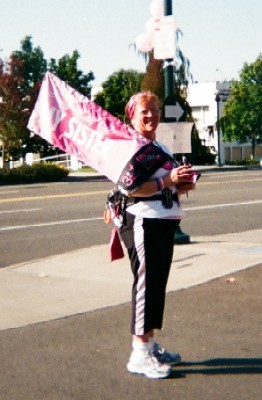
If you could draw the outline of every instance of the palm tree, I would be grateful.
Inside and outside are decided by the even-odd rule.
[[[133,48],[137,52],[138,56],[143,57],[146,64],[146,72],[144,78],[142,82],[142,90],[150,90],[157,94],[160,99],[161,104],[163,104],[165,99],[165,75],[164,68],[165,60],[155,60],[153,51],[145,52],[138,49],[135,43],[132,43],[128,46]],[[173,68],[174,94],[179,97],[184,101],[186,97],[186,91],[189,82],[193,80],[193,77],[190,71],[190,63],[189,59],[185,56],[178,43],[183,34],[181,30],[177,28],[176,33],[176,56],[174,62]]]

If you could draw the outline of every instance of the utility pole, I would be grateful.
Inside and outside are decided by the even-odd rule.
[[[220,142],[220,104],[221,98],[218,91],[218,93],[216,95],[215,100],[217,104],[217,133],[218,157],[218,166],[222,167],[221,159]]]
[[[164,118],[165,122],[175,122],[176,120],[175,116],[172,117],[168,111],[168,107],[169,108],[175,105],[174,96],[174,73],[173,61],[175,61],[171,58],[172,59],[165,59],[164,62],[164,74],[165,90],[164,113]],[[172,0],[164,0],[164,16],[172,16]]]
[[[174,94],[174,74],[173,59],[166,59],[164,62],[164,67],[165,67],[164,71],[165,83],[165,87],[164,118],[167,123],[167,115],[166,108],[169,105],[175,105]],[[176,229],[174,240],[174,244],[185,244],[190,242],[190,236],[182,231],[179,224]],[[164,0],[164,15],[167,16],[172,15],[172,0]],[[176,118],[168,118],[169,121],[176,121]]]
[[[173,74],[173,59],[168,59],[166,60],[165,61],[165,98],[169,98],[173,97],[173,83],[174,79]],[[172,15],[172,0],[164,0],[164,14],[165,16]]]

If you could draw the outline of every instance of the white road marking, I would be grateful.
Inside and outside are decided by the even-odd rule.
[[[6,190],[0,190],[0,195],[13,194],[20,192],[17,190],[11,190],[13,191],[9,190],[8,191]]]
[[[71,198],[76,197],[91,196],[103,194],[108,194],[110,190],[105,190],[103,191],[92,191],[74,193],[64,194],[43,195],[39,196],[24,197],[20,197],[8,198],[0,199],[1,204],[5,203],[16,202],[28,201],[45,200],[49,200],[61,198]]]
[[[0,228],[0,232],[17,230],[30,228],[34,228],[52,226],[63,225],[67,224],[76,223],[88,222],[98,220],[103,220],[103,218],[101,217],[94,218],[78,219],[70,220],[66,220],[56,221],[45,223],[34,224],[24,225],[12,226],[8,226]]]
[[[226,207],[238,206],[247,205],[261,204],[262,202],[262,200],[258,200],[254,201],[250,201],[235,203],[229,203],[212,205],[204,206],[199,206],[190,208],[183,208],[184,211],[193,211],[210,209]]]
[[[24,225],[12,226],[8,226],[0,228],[0,232],[18,230],[32,228],[37,228],[63,225],[76,223],[91,222],[100,220],[104,220],[103,219],[102,217],[95,217],[93,218],[77,219],[56,221],[44,223]],[[183,208],[185,212],[186,211],[193,211],[213,209],[217,208],[230,207],[248,205],[262,204],[262,200],[257,200],[255,201],[249,201],[236,203],[214,204],[215,205],[202,206]]]
[[[233,183],[249,183],[258,182],[262,181],[262,178],[258,177],[260,178],[250,180],[250,179],[229,180],[227,181],[223,180],[219,181],[207,181],[209,182],[202,180],[198,182],[200,182],[199,185],[207,185],[224,184],[222,185]]]
[[[43,209],[39,208],[33,208],[31,209],[27,209],[11,210],[6,210],[0,211],[0,214],[13,213],[29,212],[40,211]]]

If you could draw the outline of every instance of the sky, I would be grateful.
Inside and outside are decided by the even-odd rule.
[[[113,73],[120,69],[133,69],[144,72],[146,67],[143,58],[138,56],[130,44],[135,42],[136,37],[146,30],[145,25],[151,17],[150,10],[151,0],[0,0],[0,58],[7,60],[13,51],[20,49],[20,43],[25,36],[32,36],[33,47],[39,46],[42,50],[47,61],[51,58],[59,59],[66,54],[71,55],[74,50],[78,50],[80,54],[78,66],[84,73],[93,72],[95,76],[94,86],[98,86]],[[262,51],[262,0],[173,0],[173,13],[177,26],[183,31],[183,36],[179,41],[179,46],[190,61],[194,81],[212,81],[237,79],[244,63],[253,63]]]

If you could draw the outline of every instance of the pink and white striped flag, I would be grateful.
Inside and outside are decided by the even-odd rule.
[[[143,146],[149,143],[149,142],[128,125],[124,123],[78,92],[63,81],[48,71],[43,80],[37,101],[31,115],[27,126],[29,130],[45,139],[50,143],[65,152],[74,155],[77,159],[90,166],[116,183],[128,160]]]

